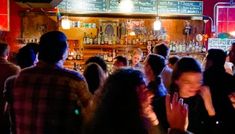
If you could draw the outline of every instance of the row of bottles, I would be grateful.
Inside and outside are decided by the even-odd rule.
[[[83,60],[84,59],[83,54],[83,52],[74,50],[73,51],[69,51],[69,53],[67,59],[70,60]]]
[[[97,55],[101,57],[107,62],[112,62],[113,60],[117,55],[118,51],[114,49],[110,50],[100,51],[102,52]]]
[[[83,44],[88,45],[93,45],[91,44],[100,45],[117,45],[115,44],[122,45],[142,45],[149,44],[149,42],[151,42],[158,39],[157,38],[157,37],[153,31],[151,31],[144,33],[138,33],[138,34],[134,32],[126,32],[125,34],[121,34],[121,35],[116,33],[108,34],[99,29],[98,28],[98,33],[97,35],[93,35],[93,33],[90,33],[84,32],[83,40]]]
[[[169,43],[170,51],[173,52],[185,52],[200,53],[205,53],[207,51],[205,45],[201,44],[198,43],[200,42],[190,41],[189,43],[183,42],[176,42],[172,41]]]

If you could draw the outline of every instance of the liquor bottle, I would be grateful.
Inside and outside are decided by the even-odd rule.
[[[112,54],[112,55],[113,60],[116,56],[116,51],[117,50],[113,49]]]
[[[108,45],[112,45],[112,37],[109,33],[108,38]]]
[[[94,41],[92,34],[93,33],[90,33],[89,44],[94,44],[93,40]]]
[[[106,52],[104,52],[104,60],[107,61],[108,60],[108,56]]]
[[[169,44],[170,48],[169,46],[170,50],[170,52],[173,52],[172,48],[173,50],[173,42],[171,40]]]
[[[197,41],[195,44],[195,52],[199,52],[199,45]]]
[[[98,37],[97,44],[100,45],[101,43],[101,31],[98,35]]]
[[[86,44],[90,44],[90,37],[91,36],[87,35],[86,42]]]
[[[117,39],[113,33],[112,38],[112,44],[115,45],[117,44]]]
[[[186,44],[187,43],[183,42],[182,47],[182,52],[186,52]]]
[[[121,25],[121,35],[126,35],[126,29],[124,21]]]
[[[73,69],[73,70],[78,71],[78,68],[76,62],[74,62]]]
[[[104,44],[107,45],[108,43],[108,39],[109,41],[107,34],[105,34],[104,37]]]
[[[108,57],[107,61],[110,62],[114,61],[113,60],[112,51],[109,51],[108,53]]]
[[[176,44],[174,42],[172,45],[172,52],[176,52]]]
[[[202,52],[205,53],[207,51],[205,45],[202,45]]]
[[[98,42],[98,37],[96,35],[94,38],[93,44],[96,44],[97,46]]]
[[[87,37],[86,32],[84,32],[83,43],[83,44],[87,44]]]
[[[101,45],[104,45],[104,35],[102,31],[101,34]]]

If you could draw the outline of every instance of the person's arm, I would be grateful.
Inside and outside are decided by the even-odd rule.
[[[145,126],[148,132],[148,134],[167,134],[163,130],[159,124],[159,121],[156,114],[155,113],[151,104],[152,103],[152,99],[154,95],[154,94],[148,90],[147,90],[145,86],[140,86],[138,90],[137,89],[140,104],[141,108],[141,115],[143,119]]]
[[[228,95],[231,102],[235,110],[235,92],[233,92]]]
[[[177,129],[171,129],[171,128],[168,130],[168,134],[192,134],[192,133],[188,131],[184,131]]]
[[[209,87],[205,86],[202,86],[200,90],[200,95],[202,96],[204,104],[209,116],[212,117],[216,115],[216,114],[213,104],[211,95]]]

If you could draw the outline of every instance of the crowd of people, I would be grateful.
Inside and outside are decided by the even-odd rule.
[[[169,49],[166,43],[157,44],[142,62],[143,54],[142,50],[138,48],[133,51],[132,60],[128,61],[126,57],[119,55],[114,58],[113,64],[112,73],[108,73],[107,64],[100,56],[93,56],[86,60],[84,72],[82,73],[64,68],[63,64],[67,57],[68,51],[67,37],[61,31],[53,31],[45,33],[41,36],[39,44],[34,43],[30,43],[21,48],[16,56],[16,64],[7,61],[10,50],[9,45],[4,42],[0,42],[0,93],[0,133],[7,134],[119,134],[188,134],[192,133],[199,134],[225,134],[233,132],[233,123],[235,120],[235,76],[231,73],[226,72],[225,65],[225,61],[235,65],[235,43],[233,43],[228,55],[223,50],[215,49],[208,50],[205,67],[195,59],[190,57],[169,56]],[[225,60],[229,57],[229,61]]]

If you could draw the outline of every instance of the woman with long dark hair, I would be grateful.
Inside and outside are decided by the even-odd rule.
[[[103,88],[104,92],[103,97],[100,104],[97,108],[94,117],[85,133],[88,134],[150,134],[163,134],[158,127],[158,121],[157,117],[152,108],[151,103],[152,94],[146,88],[143,75],[140,71],[132,69],[120,69],[111,74],[105,83]],[[183,104],[176,101],[178,99],[173,99],[172,105],[170,105],[170,97],[168,96],[166,100],[166,106],[168,115],[168,119],[171,124],[172,134],[181,134],[185,133],[184,125],[187,125],[187,108]]]
[[[171,93],[178,93],[180,98],[184,101],[184,103],[188,104],[189,110],[189,125],[188,130],[196,134],[201,134],[216,133],[216,115],[212,101],[210,92],[209,88],[202,86],[203,82],[203,78],[202,71],[200,64],[194,59],[190,57],[184,57],[177,62],[173,71],[172,78]],[[168,123],[166,115],[165,106],[165,99],[164,97],[154,102],[154,110],[158,116],[159,118],[160,125],[164,127],[166,131],[169,126],[168,127]]]

